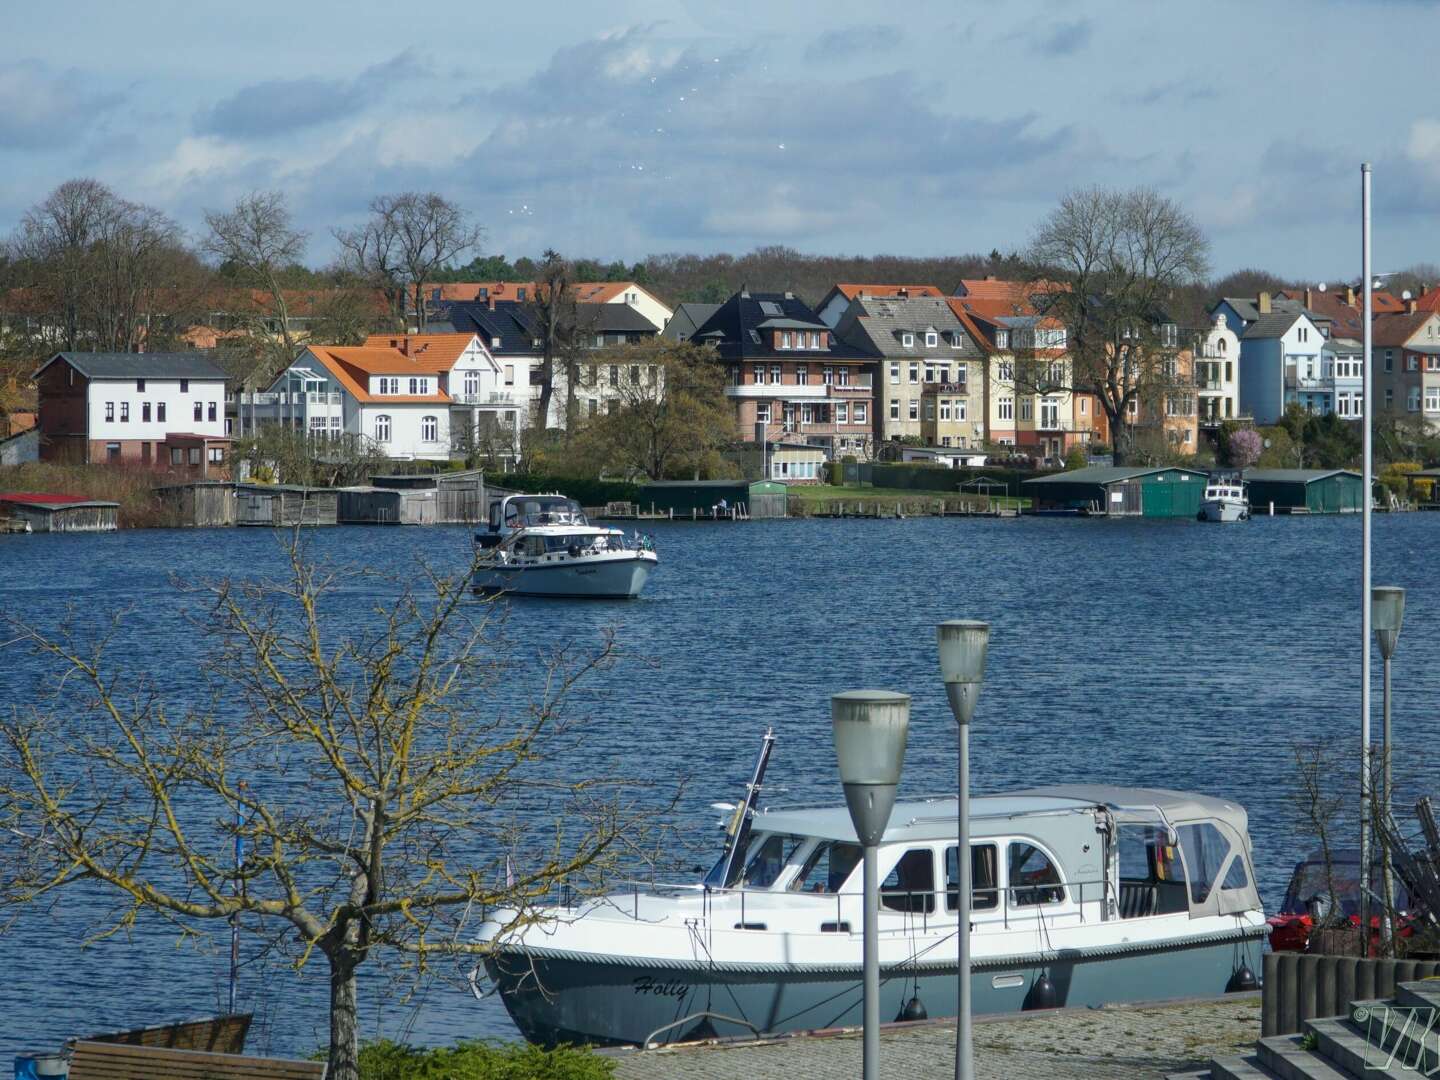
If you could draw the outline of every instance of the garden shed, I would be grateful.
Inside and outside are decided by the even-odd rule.
[[[280,485],[241,484],[236,486],[236,524],[244,526],[283,527],[336,525],[338,512],[337,492],[333,489]]]
[[[1140,516],[1152,518],[1194,518],[1199,511],[1208,474],[1197,470],[1174,467],[1093,466],[1028,480],[1021,485],[1022,493],[1031,499],[1035,513],[1072,513],[1096,516]]]
[[[1248,487],[1248,495],[1253,514],[1267,513],[1272,503],[1276,513],[1304,513],[1319,514],[1359,512],[1363,510],[1363,477],[1358,473],[1347,470],[1273,469],[1248,469],[1243,474]]]
[[[119,504],[115,502],[85,499],[79,496],[56,494],[15,492],[11,493],[0,493],[0,515],[28,523],[32,532],[99,532],[116,530]]]
[[[370,486],[356,486],[338,489],[338,521],[343,524],[379,524],[434,525],[437,521],[438,492],[436,488],[386,488]]]

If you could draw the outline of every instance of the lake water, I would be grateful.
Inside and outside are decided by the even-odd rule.
[[[1081,781],[1168,786],[1231,797],[1249,808],[1259,878],[1267,908],[1279,901],[1291,863],[1308,844],[1294,833],[1291,745],[1297,738],[1332,738],[1348,745],[1358,734],[1360,520],[1350,518],[1261,518],[1229,528],[1189,522],[952,519],[802,521],[654,527],[662,564],[643,599],[626,604],[512,601],[505,631],[518,658],[559,643],[594,644],[609,626],[631,659],[602,675],[587,699],[587,755],[657,781],[690,777],[683,814],[698,843],[719,840],[710,802],[738,794],[767,723],[779,734],[767,802],[841,801],[830,742],[828,695],[846,689],[877,687],[913,693],[912,734],[903,787],[910,795],[953,791],[954,731],[938,676],[933,625],[946,617],[984,618],[993,624],[988,674],[973,729],[973,762],[978,790]],[[186,704],[187,674],[204,662],[172,581],[280,569],[284,555],[275,534],[257,530],[131,532],[98,536],[0,536],[0,609],[52,629],[73,609],[90,625],[128,609],[111,648],[119,663],[158,678],[173,706]],[[228,946],[223,928],[207,947],[175,946],[173,931],[154,923],[82,948],[105,898],[79,890],[48,910],[25,913],[0,936],[0,1056],[82,1034],[211,1013],[223,1004]],[[1440,736],[1440,666],[1431,662],[1440,624],[1440,584],[1430,571],[1440,515],[1406,514],[1375,519],[1375,580],[1410,589],[1396,669],[1396,741],[1419,748]],[[459,567],[467,556],[467,529],[345,528],[309,533],[316,555],[383,571],[385,579],[346,594],[357,620],[415,575],[417,557]],[[372,975],[361,989],[366,1032],[430,1043],[477,1035],[515,1036],[498,1001],[477,1002],[451,981],[433,981],[406,999]],[[241,1003],[260,1017],[250,1045],[259,1052],[306,1052],[324,1042],[326,979],[320,964],[299,974],[254,956],[248,942]],[[31,701],[44,675],[31,657],[0,648],[0,688],[5,708]]]

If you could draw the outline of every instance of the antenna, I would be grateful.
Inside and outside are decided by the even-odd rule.
[[[1318,285],[1318,291],[1324,293],[1327,289],[1327,284],[1324,282],[1320,282]]]

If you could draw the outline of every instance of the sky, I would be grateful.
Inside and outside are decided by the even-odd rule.
[[[47,4],[6,4],[0,90],[0,236],[63,179],[92,175],[124,197],[162,208],[195,236],[207,209],[225,209],[250,190],[281,189],[310,239],[306,262],[320,266],[335,253],[331,229],[357,224],[375,194],[432,189],[466,207],[485,230],[484,253],[519,257],[553,247],[569,255],[631,261],[661,252],[739,252],[778,243],[811,253],[939,255],[1018,250],[1067,189],[1150,185],[1183,205],[1208,233],[1216,275],[1251,266],[1315,281],[1359,277],[1359,162],[1374,162],[1375,270],[1440,261],[1440,96],[1433,91],[1440,0],[1088,0],[854,2],[554,0],[547,4],[282,0],[221,4],[208,0],[64,0]]]

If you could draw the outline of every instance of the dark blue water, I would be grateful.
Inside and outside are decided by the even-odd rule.
[[[1343,748],[1358,738],[1360,520],[1349,518],[1258,519],[1246,525],[1055,520],[806,521],[655,528],[662,564],[643,600],[625,604],[515,600],[504,625],[517,695],[533,687],[536,651],[568,642],[592,648],[609,627],[630,659],[599,675],[582,701],[586,746],[566,768],[605,767],[664,783],[689,777],[683,816],[699,844],[717,839],[710,801],[733,796],[750,768],[762,729],[773,724],[780,739],[770,775],[773,801],[839,801],[829,733],[828,694],[861,686],[902,690],[915,695],[904,785],[910,794],[953,791],[954,731],[937,671],[933,624],[948,617],[982,617],[993,624],[989,669],[974,727],[974,766],[980,791],[1072,780],[1168,786],[1232,797],[1247,806],[1266,905],[1277,903],[1297,851],[1290,745],[1297,739],[1330,739]],[[172,580],[281,571],[283,549],[268,531],[232,530],[0,538],[0,609],[51,630],[73,609],[85,627],[125,610],[111,648],[117,664],[157,678],[173,709],[190,704],[205,657]],[[171,929],[143,919],[132,932],[84,945],[112,898],[80,889],[45,910],[26,911],[0,935],[0,1056],[74,1035],[211,1013],[224,1002],[227,936],[178,945]],[[1440,516],[1409,514],[1376,518],[1375,580],[1411,590],[1396,668],[1396,739],[1417,752],[1440,736],[1440,667],[1432,662],[1440,621],[1440,583],[1429,569]],[[460,567],[468,552],[466,530],[342,528],[309,534],[315,555],[382,572],[340,597],[338,622],[365,623],[417,570],[417,558]],[[408,996],[375,970],[361,990],[367,1032],[430,1042],[514,1032],[497,1002],[476,1003],[452,978],[432,980]],[[325,971],[318,963],[297,974],[248,944],[241,1002],[261,1018],[251,1046],[261,1051],[307,1051],[325,1040]],[[0,650],[0,702],[6,709],[32,701],[46,676],[35,660],[13,648]]]

